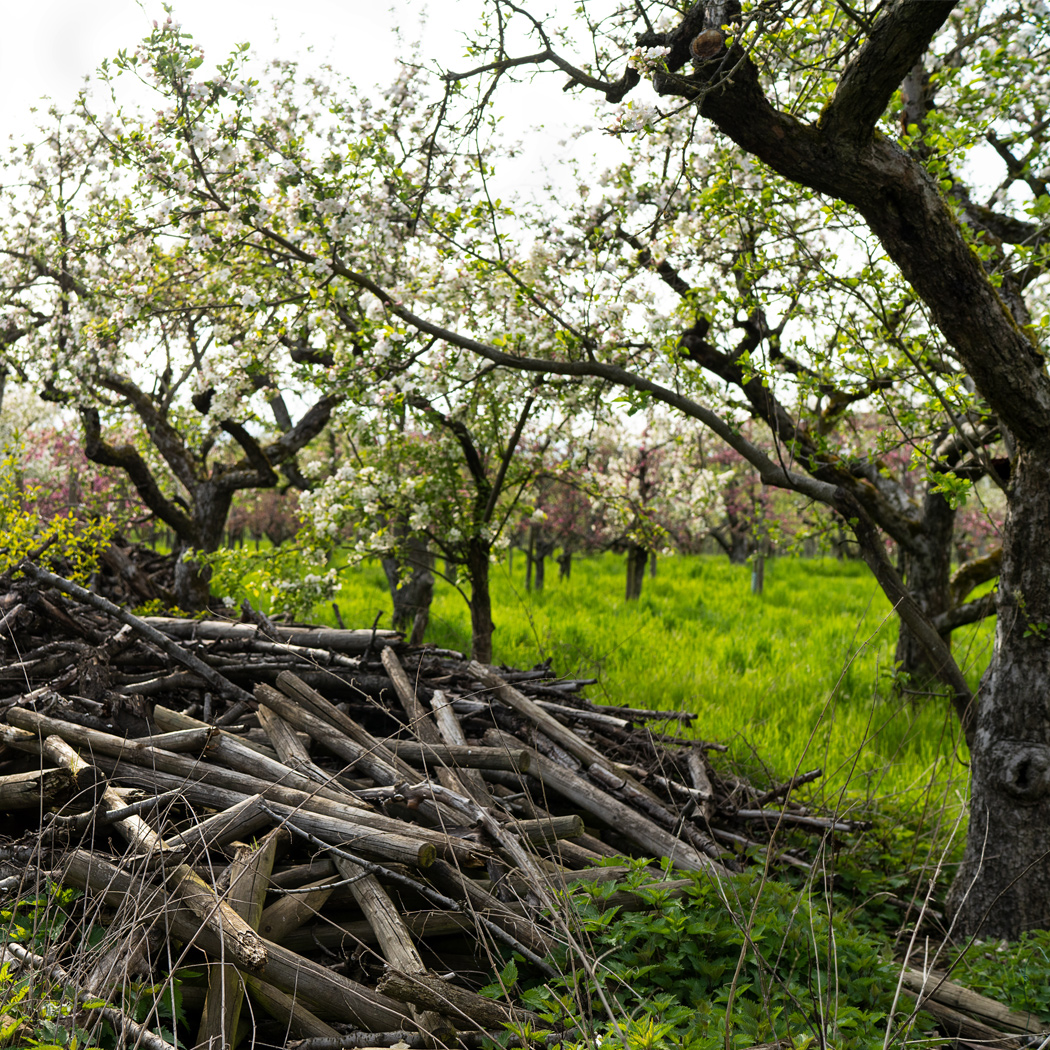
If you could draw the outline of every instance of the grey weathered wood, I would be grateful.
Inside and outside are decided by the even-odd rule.
[[[238,970],[228,962],[209,970],[208,989],[197,1037],[197,1050],[222,1050],[237,1043],[237,1024],[244,998],[244,984]],[[241,844],[231,863],[231,880],[226,900],[232,910],[254,930],[258,930],[269,875],[272,870],[278,842],[278,834],[271,831],[255,849]]]
[[[339,1031],[320,1019],[299,1002],[296,997],[253,975],[242,975],[245,988],[254,1002],[283,1025],[286,1031],[294,1038],[317,1038],[322,1037],[338,1040],[342,1039]]]
[[[345,630],[274,626],[275,639],[261,633],[256,624],[232,623],[221,621],[199,621],[165,617],[145,617],[143,622],[169,638],[184,640],[200,639],[209,640],[229,640],[233,639],[275,641],[303,647],[357,655],[365,652],[373,638],[373,632],[369,630]],[[382,647],[397,644],[401,637],[395,632],[380,630],[374,632],[375,644]]]
[[[389,971],[381,978],[378,987],[382,993],[402,1002],[420,1004],[455,1019],[458,1027],[470,1029],[498,1026],[508,1022],[525,1022],[537,1025],[541,1023],[540,1018],[533,1012],[522,1008],[512,1007],[484,997],[434,976]]]
[[[467,740],[452,705],[439,689],[432,694],[431,705],[440,738],[444,743],[453,746],[467,746]],[[492,809],[499,808],[480,773],[473,769],[465,768],[458,774],[465,793],[480,805]]]
[[[33,810],[47,809],[58,806],[72,798],[76,791],[76,783],[73,775],[68,768],[55,768],[0,776],[0,811]]]
[[[270,941],[264,941],[265,958],[256,975],[280,989],[291,994],[320,1017],[348,1020],[374,1032],[414,1026],[406,1010],[399,1002],[333,972],[327,968]],[[85,850],[72,850],[64,859],[65,878],[69,884],[101,893],[106,902],[116,906],[129,895],[151,901],[155,912],[164,919],[171,933],[180,940],[194,943],[214,959],[231,950],[213,929],[201,925],[199,919],[165,893],[120,869],[104,858]]]

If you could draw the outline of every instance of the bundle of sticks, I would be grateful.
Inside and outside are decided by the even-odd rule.
[[[563,912],[568,886],[621,879],[634,857],[670,862],[650,870],[667,893],[684,892],[689,882],[669,876],[670,867],[725,877],[753,859],[808,870],[811,860],[783,848],[783,828],[823,838],[853,832],[861,825],[810,811],[791,798],[796,787],[820,775],[817,769],[763,791],[708,761],[719,745],[694,738],[688,714],[596,705],[581,696],[582,681],[554,681],[547,668],[519,671],[491,668],[446,651],[405,648],[394,633],[280,626],[246,609],[246,623],[137,617],[82,587],[26,564],[24,582],[0,597],[0,636],[5,643],[0,810],[23,813],[28,835],[0,850],[0,857],[84,891],[102,935],[76,967],[10,942],[3,950],[10,964],[51,974],[88,996],[130,1043],[166,1050],[155,1005],[144,1024],[133,1020],[124,991],[138,977],[154,988],[161,974],[201,974],[178,983],[191,1045],[220,1049],[250,1022],[256,1046],[298,1040],[305,1050],[366,1046],[475,1046],[517,1024],[544,1026],[510,994],[500,1002],[478,992],[511,956],[546,976],[571,935]],[[643,896],[621,890],[606,906],[646,908]],[[24,888],[24,873],[0,883],[12,897]]]

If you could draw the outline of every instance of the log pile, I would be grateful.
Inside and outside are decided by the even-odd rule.
[[[307,1047],[474,1046],[514,1022],[539,1023],[522,1005],[477,994],[512,953],[543,975],[569,932],[559,918],[558,894],[572,881],[617,879],[626,869],[616,858],[645,857],[721,877],[753,861],[809,869],[804,852],[784,850],[778,831],[788,828],[822,837],[851,833],[859,825],[806,810],[791,795],[819,769],[765,791],[710,764],[717,745],[685,733],[692,715],[596,705],[580,694],[585,682],[552,680],[546,668],[518,672],[484,666],[447,651],[406,648],[393,633],[282,626],[246,609],[246,623],[139,617],[68,581],[27,565],[25,577],[0,594],[1,811],[22,815],[26,837],[0,850],[23,871],[0,884],[13,900],[31,869],[85,891],[106,931],[75,979],[128,1043],[168,1050],[157,1024],[139,1023],[122,1006],[122,988],[179,968],[202,976],[182,987],[192,1045],[219,1050],[250,1022],[257,1045]],[[12,965],[73,982],[62,963],[9,943],[3,957]],[[642,909],[643,899],[623,892],[609,903]],[[670,894],[683,886],[654,866]]]

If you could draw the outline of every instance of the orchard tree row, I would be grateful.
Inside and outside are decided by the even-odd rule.
[[[900,660],[945,682],[971,751],[973,777],[968,846],[951,904],[958,930],[1006,935],[1050,923],[1050,648],[1050,379],[1045,371],[1046,131],[1048,12],[1041,0],[863,0],[855,4],[584,2],[560,25],[507,0],[486,0],[465,71],[426,70],[427,55],[405,55],[402,76],[381,95],[286,62],[253,70],[245,47],[214,67],[171,19],[102,70],[106,104],[85,97],[10,161],[4,235],[4,363],[11,375],[79,413],[88,458],[126,473],[146,506],[180,538],[180,594],[200,603],[235,493],[284,483],[296,487],[322,585],[328,549],[349,531],[359,552],[390,555],[395,587],[426,571],[434,553],[464,568],[470,591],[483,595],[492,551],[539,483],[590,467],[575,458],[579,435],[621,413],[671,412],[669,427],[691,449],[700,429],[717,436],[756,472],[764,488],[792,492],[846,528],[901,618]],[[577,149],[563,166],[542,155],[549,191],[535,200],[500,179],[519,148],[500,137],[499,105],[509,91],[529,99],[545,69],[561,80]],[[992,612],[990,600],[967,601],[973,587],[998,575],[996,646],[977,696],[951,655],[951,630]],[[1004,510],[999,551],[952,568],[958,516],[995,493]],[[335,469],[308,472],[304,453],[331,423],[351,451]],[[612,159],[585,161],[594,122],[618,142]],[[476,649],[484,659],[492,620],[483,602],[471,601]],[[714,498],[674,486],[685,515]],[[628,471],[640,504],[649,471],[642,456]]]

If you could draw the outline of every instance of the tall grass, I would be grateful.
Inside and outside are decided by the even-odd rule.
[[[543,593],[525,590],[525,559],[519,554],[511,566],[505,561],[492,569],[495,660],[521,668],[549,658],[557,675],[599,678],[589,695],[611,703],[695,712],[695,735],[729,744],[735,757],[752,768],[765,765],[771,778],[818,766],[825,769],[824,792],[887,798],[922,795],[931,785],[958,796],[966,780],[958,730],[943,696],[902,694],[891,677],[898,624],[887,601],[863,564],[832,560],[781,559],[767,564],[764,594],[750,594],[750,570],[714,556],[662,558],[655,579],[646,579],[641,601],[625,602],[623,558],[610,555],[575,561],[569,581],[550,573]],[[379,612],[387,624],[390,606],[385,580],[377,566],[348,570],[337,601],[346,624],[371,624]],[[461,595],[448,583],[438,582],[427,641],[467,652],[470,642],[469,613]],[[953,645],[974,685],[990,654],[990,625],[957,631]],[[316,615],[331,622],[331,610],[318,609]]]

